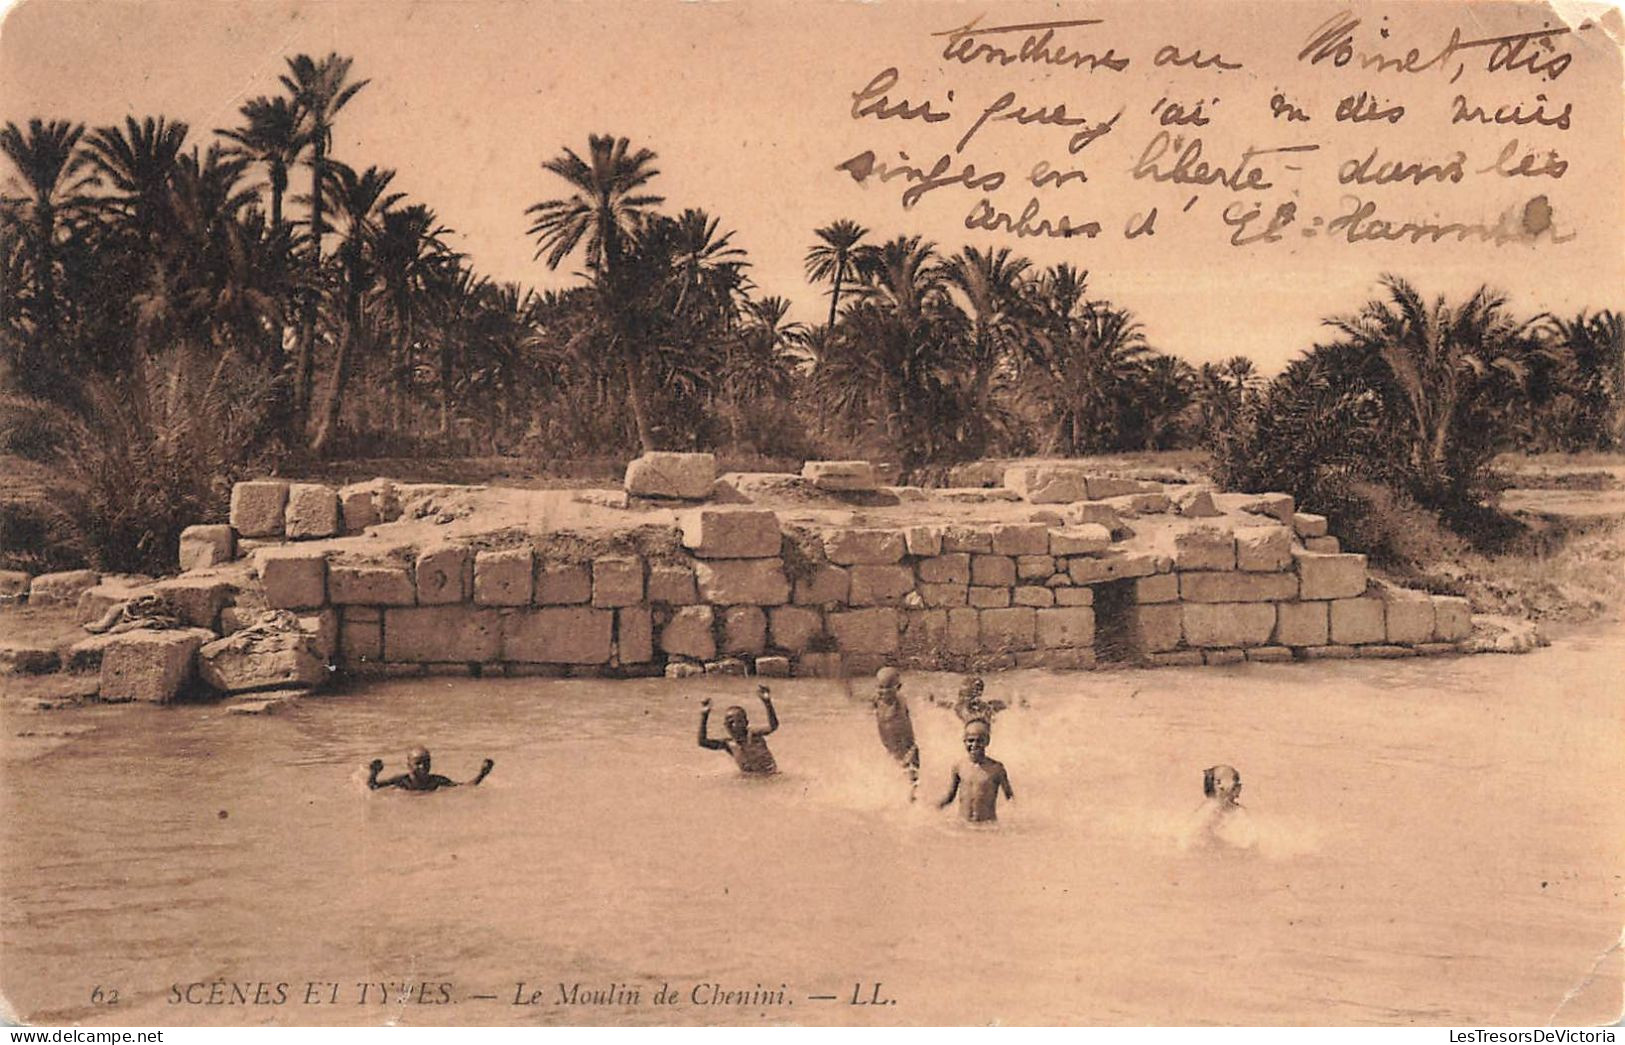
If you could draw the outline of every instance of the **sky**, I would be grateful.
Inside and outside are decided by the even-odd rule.
[[[794,318],[815,323],[828,311],[827,289],[807,284],[802,263],[816,227],[847,217],[871,229],[870,241],[916,233],[951,251],[968,244],[1089,270],[1090,291],[1135,311],[1152,345],[1197,363],[1244,352],[1271,373],[1326,334],[1322,318],[1358,309],[1384,271],[1403,274],[1427,294],[1460,295],[1485,282],[1506,290],[1519,313],[1625,306],[1625,174],[1618,10],[1604,26],[1496,44],[1495,40],[1575,26],[1544,5],[1226,0],[1071,4],[932,2],[540,2],[24,0],[0,24],[0,120],[67,118],[93,126],[155,113],[187,121],[203,144],[252,96],[277,93],[288,56],[336,51],[354,58],[353,75],[372,81],[338,117],[332,155],[352,165],[396,168],[394,187],[433,207],[480,272],[538,288],[575,280],[576,265],[551,273],[535,257],[524,208],[565,191],[541,162],[607,132],[656,151],[666,211],[703,207],[749,252],[758,292],[791,298]],[[1507,242],[1387,240],[1402,225],[1497,227]],[[1016,237],[1009,229],[1029,206],[1055,225],[1099,223],[1097,235]],[[878,165],[931,169],[942,158],[948,180],[905,209],[908,172],[885,180]],[[1352,111],[1406,109],[1397,119],[1337,120],[1338,103],[1364,93]],[[1414,163],[1412,181],[1378,183],[1383,162]],[[1072,176],[1042,188],[1031,183],[1039,163]]]

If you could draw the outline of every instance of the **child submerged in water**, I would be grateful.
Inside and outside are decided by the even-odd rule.
[[[384,766],[383,760],[376,759],[370,762],[367,783],[368,789],[395,788],[420,792],[434,791],[440,788],[460,786],[457,781],[431,772],[431,754],[422,746],[412,749],[406,757],[409,772],[382,780],[377,779]],[[494,762],[488,758],[483,761],[476,777],[467,783],[471,786],[478,785],[492,770]]]
[[[1256,844],[1256,832],[1245,809],[1239,802],[1242,784],[1239,772],[1229,765],[1217,765],[1204,770],[1204,803],[1197,811],[1183,843],[1187,846],[1222,846],[1232,848],[1250,848]]]
[[[996,809],[998,795],[1001,789],[1006,799],[1014,800],[1006,768],[1003,764],[987,756],[986,751],[990,738],[990,728],[985,721],[976,718],[965,725],[964,741],[967,757],[955,765],[948,793],[939,804],[939,808],[945,807],[959,796],[961,817],[970,822],[990,822],[997,820]]]
[[[777,773],[776,764],[764,738],[778,728],[779,723],[767,685],[758,685],[757,694],[767,712],[768,724],[765,728],[753,728],[749,726],[747,712],[740,706],[730,706],[725,713],[724,725],[729,737],[723,740],[713,740],[708,735],[708,722],[711,706],[710,698],[702,699],[698,735],[699,746],[706,749],[727,751],[734,759],[740,771],[750,775],[766,775]]]
[[[955,702],[949,705],[961,722],[966,723],[979,720],[991,725],[994,716],[1007,708],[1006,702],[997,700],[985,700],[983,696],[985,688],[984,681],[978,676],[971,676],[961,684]]]

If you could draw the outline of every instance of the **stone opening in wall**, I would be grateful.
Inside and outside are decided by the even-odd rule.
[[[1135,603],[1134,580],[1127,579],[1094,585],[1095,645],[1096,662],[1128,662],[1134,659],[1132,628],[1132,608]]]

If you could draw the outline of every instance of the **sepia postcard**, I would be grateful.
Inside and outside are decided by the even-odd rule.
[[[1625,1008],[1625,324],[1625,24],[1617,8],[1571,0],[733,0],[20,0],[0,26],[0,1015],[11,1026],[1501,1026],[1578,1028],[1567,1041],[1610,1041]]]

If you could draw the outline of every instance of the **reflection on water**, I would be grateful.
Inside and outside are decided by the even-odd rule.
[[[923,698],[953,695],[954,677],[906,675],[923,760],[918,802],[879,744],[870,710],[835,682],[791,680],[774,687],[784,726],[770,739],[782,776],[751,781],[693,740],[700,696],[752,706],[753,681],[404,680],[306,704],[269,720],[227,716],[217,708],[100,709],[99,729],[45,753],[14,750],[4,764],[3,985],[8,1004],[35,1022],[197,1023],[971,1022],[1542,1023],[1619,935],[1621,920],[1620,706],[1610,679],[1625,643],[1596,636],[1522,657],[992,677],[988,696],[1031,703],[998,717],[990,753],[1008,766],[1015,793],[995,827],[968,827],[936,807],[961,746],[959,721]],[[1257,845],[1242,851],[1185,845],[1206,765],[1237,765]],[[393,774],[417,742],[432,747],[435,771],[466,780],[489,755],[497,768],[482,786],[425,795],[364,789],[365,762],[382,756]],[[212,980],[290,985],[283,1004],[171,1004],[171,986]],[[1560,1018],[1592,1020],[1619,1006],[1617,961],[1603,960],[1599,985],[1579,991]],[[688,989],[785,991],[787,1006],[694,1006]],[[588,992],[641,988],[639,1005],[556,1005],[559,983]],[[850,1006],[854,985],[879,983],[896,1006]],[[339,1005],[304,1005],[308,982],[338,984]],[[116,1014],[89,1004],[97,984],[121,990]],[[680,990],[682,1005],[649,1004],[663,982]],[[522,981],[544,1004],[511,1005]]]

